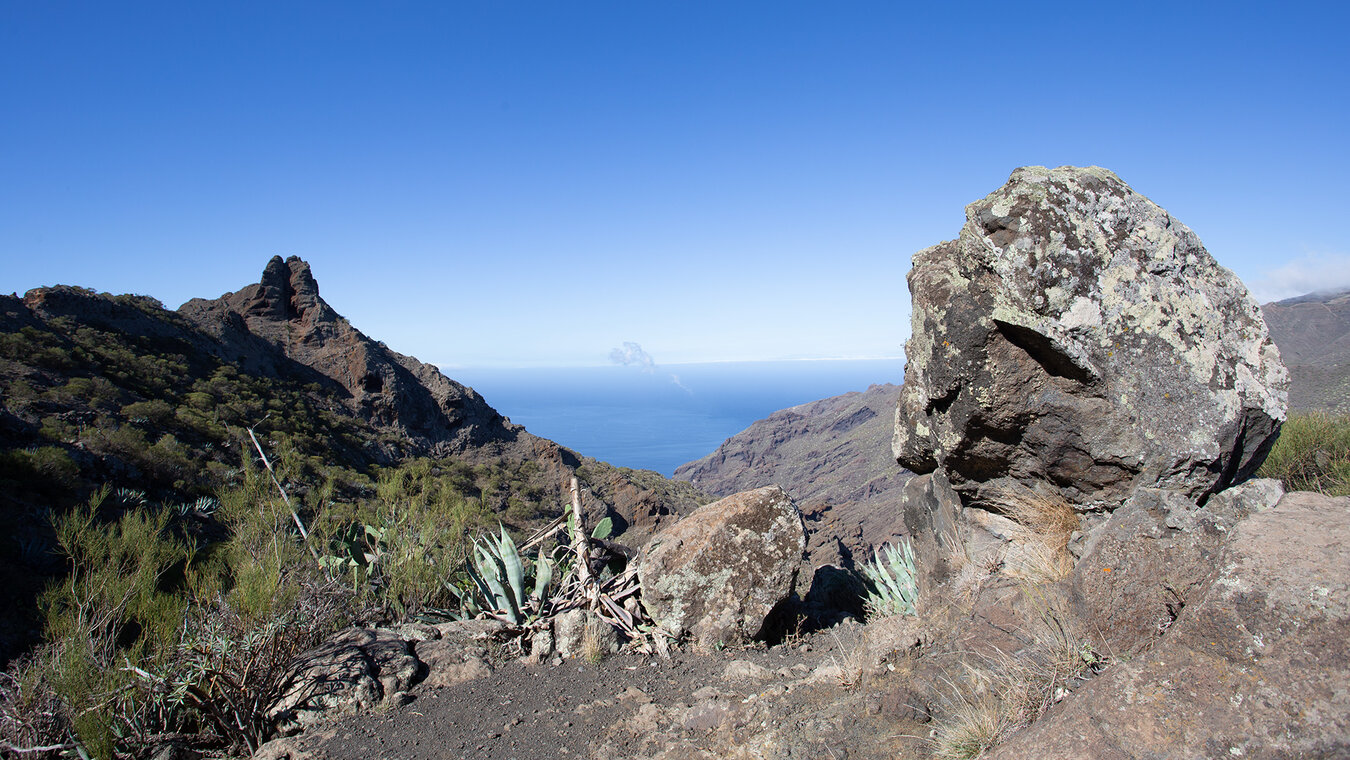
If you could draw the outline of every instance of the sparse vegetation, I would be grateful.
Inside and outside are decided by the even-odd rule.
[[[607,654],[606,640],[604,634],[605,623],[597,618],[593,618],[588,620],[583,630],[581,645],[581,659],[588,664],[597,665],[604,660]]]
[[[934,729],[933,746],[935,757],[953,760],[975,758],[1016,731],[1034,722],[1053,704],[1064,698],[1080,683],[1105,668],[1109,659],[1078,627],[1064,609],[1043,602],[1037,625],[1028,634],[1031,643],[1019,651],[1011,653],[998,650],[983,657],[980,665],[967,664],[960,683],[948,680],[950,694]]]
[[[1010,723],[1008,713],[995,696],[987,692],[983,692],[977,696],[966,695],[953,685],[953,698],[945,708],[945,713],[933,730],[933,757],[939,760],[973,760],[1000,742],[1015,729]]]
[[[1334,496],[1350,496],[1350,415],[1334,415],[1324,411],[1291,415],[1282,427],[1278,439],[1257,475],[1281,480],[1287,490],[1307,490]]]

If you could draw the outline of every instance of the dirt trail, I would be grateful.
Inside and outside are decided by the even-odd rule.
[[[419,685],[410,692],[411,702],[379,712],[354,715],[267,746],[259,757],[415,760],[478,758],[501,760],[549,757],[624,758],[716,758],[733,756],[788,759],[917,757],[915,733],[923,730],[895,692],[902,680],[888,664],[875,662],[875,638],[863,627],[852,625],[783,645],[698,654],[676,651],[670,661],[634,655],[613,655],[594,665],[570,659],[559,664],[524,664],[515,660],[500,662],[488,676],[448,686]]]

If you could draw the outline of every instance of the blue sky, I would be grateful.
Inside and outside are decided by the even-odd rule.
[[[153,295],[171,307],[255,282],[270,255],[298,255],[311,262],[325,298],[362,330],[402,352],[452,367],[600,364],[624,341],[638,342],[658,362],[898,356],[909,330],[905,272],[913,252],[957,234],[966,204],[999,187],[1017,165],[1105,165],[1195,230],[1220,262],[1237,272],[1263,301],[1350,281],[1350,245],[1345,236],[1350,45],[1344,43],[1347,14],[1338,4],[1148,3],[647,2],[111,3],[9,0],[0,4],[0,286],[4,293],[58,283]]]

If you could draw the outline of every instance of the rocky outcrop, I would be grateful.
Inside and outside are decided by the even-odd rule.
[[[1325,410],[1340,413],[1350,413],[1350,289],[1336,292],[1311,294],[1264,305],[1262,310],[1272,338],[1280,350],[1281,358],[1288,368],[1291,377],[1289,403],[1291,411]]]
[[[673,478],[689,482],[709,494],[724,496],[769,484],[781,486],[802,510],[808,529],[808,553],[811,567],[826,563],[851,565],[854,557],[867,557],[871,548],[896,539],[904,533],[897,506],[899,491],[913,474],[896,467],[887,445],[893,435],[894,409],[901,388],[890,384],[877,384],[862,392],[853,392],[777,411],[732,437],[707,456],[676,468]]]
[[[961,237],[917,254],[909,280],[914,299],[914,327],[892,449],[901,464],[929,473],[911,480],[900,499],[915,548],[923,636],[931,650],[915,671],[920,701],[939,706],[963,688],[967,706],[984,699],[1012,724],[1031,727],[1002,740],[993,757],[1097,758],[1337,756],[1346,752],[1350,663],[1341,644],[1350,630],[1350,562],[1342,543],[1350,529],[1350,500],[1284,493],[1278,481],[1249,479],[1270,448],[1286,410],[1287,374],[1255,303],[1232,274],[1217,266],[1190,231],[1104,169],[1018,169],[1004,187],[969,207]],[[1046,641],[1071,653],[1049,682],[1028,663],[1047,662]],[[979,677],[959,688],[949,679],[954,660]],[[1030,710],[1016,695],[1043,690]]]
[[[701,648],[740,643],[761,635],[772,610],[792,595],[806,540],[801,515],[791,499],[779,487],[767,487],[730,496],[701,508],[654,536],[638,567],[643,606],[655,623],[674,636],[690,634]]]
[[[448,453],[509,438],[519,432],[472,390],[445,377],[435,368],[395,352],[354,328],[322,299],[309,265],[295,256],[283,261],[278,255],[269,261],[258,283],[213,300],[192,299],[178,310],[209,333],[238,342],[246,336],[263,339],[289,359],[314,370],[344,388],[354,410],[376,425],[401,428],[424,449]]]
[[[641,484],[612,465],[586,459],[552,441],[536,437],[503,417],[476,391],[444,376],[437,368],[398,353],[356,329],[319,295],[319,288],[308,263],[294,256],[283,261],[279,256],[269,260],[259,282],[212,300],[194,299],[184,304],[177,313],[217,340],[208,344],[222,359],[265,374],[308,373],[305,378],[336,389],[353,412],[383,431],[396,432],[397,445],[385,440],[367,442],[381,457],[394,462],[405,456],[453,457],[481,464],[507,460],[539,469],[538,484],[555,504],[564,500],[563,487],[578,473],[592,498],[584,500],[594,521],[610,515],[629,543],[640,543],[669,518],[695,507],[700,494],[650,473]]]
[[[267,715],[281,734],[290,734],[333,716],[371,709],[405,692],[425,676],[426,668],[414,653],[413,646],[395,632],[384,629],[350,629],[340,633],[321,646],[306,654],[297,665],[292,687]]]
[[[1178,597],[1176,619],[1164,618],[1160,641],[1144,655],[1120,663],[1074,693],[1042,719],[998,749],[991,757],[1004,758],[1227,758],[1350,757],[1350,654],[1344,643],[1350,639],[1350,500],[1300,492],[1285,495],[1274,508],[1259,513],[1237,524],[1234,537],[1217,559],[1213,581]]]
[[[1259,478],[1215,495],[1202,507],[1174,491],[1141,488],[1101,523],[1090,526],[1070,548],[1081,557],[1067,582],[1078,616],[1093,622],[1112,651],[1127,655],[1147,646],[1165,632],[1186,606],[1213,580],[1220,558],[1236,527],[1248,516],[1272,508],[1285,493],[1278,481]]]
[[[912,336],[906,346],[906,376],[897,412],[893,452],[900,463],[918,473],[942,467],[967,505],[984,503],[990,489],[1014,483],[1051,484],[1081,508],[1111,508],[1137,487],[1162,487],[1200,498],[1248,478],[1265,457],[1286,411],[1287,375],[1258,308],[1239,279],[1213,261],[1193,232],[1105,169],[1027,167],[1014,172],[1005,186],[966,208],[967,221],[958,238],[917,253],[908,280],[913,299]]]

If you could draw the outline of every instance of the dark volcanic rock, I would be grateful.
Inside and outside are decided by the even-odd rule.
[[[1291,376],[1289,403],[1291,411],[1324,410],[1350,414],[1350,289],[1337,292],[1312,294],[1264,305],[1262,310],[1272,338],[1280,350],[1281,358],[1288,368]]]
[[[178,310],[209,333],[237,342],[245,334],[258,337],[280,350],[287,358],[309,367],[345,388],[355,411],[376,425],[399,427],[426,448],[449,452],[513,437],[520,429],[510,425],[474,391],[445,377],[437,369],[393,351],[354,328],[322,299],[308,264],[295,256],[283,262],[279,255],[268,262],[260,282],[214,300],[193,299]]]
[[[1053,484],[1077,505],[1111,507],[1137,486],[1176,489],[1198,498],[1247,478],[1262,462],[1285,415],[1288,377],[1255,302],[1235,275],[1215,263],[1194,233],[1106,169],[1028,167],[1015,171],[1006,185],[968,208],[960,237],[917,253],[908,279],[914,307],[906,377],[897,413],[894,452],[900,463],[919,473],[943,466],[966,503],[984,503],[983,487],[1036,482]]]
[[[730,496],[699,509],[653,537],[637,571],[643,588],[642,604],[656,623],[675,636],[690,632],[701,647],[742,643],[760,634],[772,610],[792,595],[805,544],[805,534],[800,513],[789,497],[778,487],[767,487]]]
[[[849,564],[854,556],[868,556],[871,548],[904,535],[898,504],[899,491],[913,474],[896,465],[887,445],[893,434],[893,411],[901,388],[890,384],[877,384],[860,393],[853,392],[777,411],[732,437],[707,456],[677,468],[673,479],[687,481],[709,494],[723,496],[771,484],[781,486],[800,507],[808,523],[808,553],[813,566],[824,563]]]

